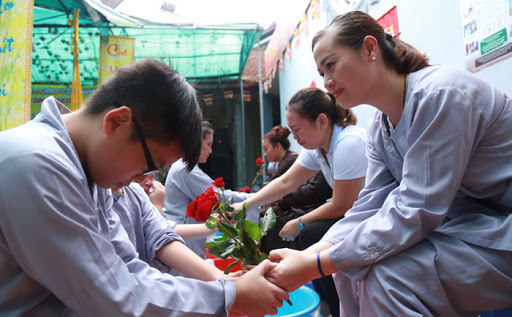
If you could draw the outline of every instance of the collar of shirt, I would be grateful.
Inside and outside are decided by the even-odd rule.
[[[335,147],[339,134],[342,132],[343,128],[341,125],[335,124],[333,126],[333,132],[332,132],[330,145],[328,153],[326,155],[327,158],[332,158]],[[322,158],[322,148],[318,148],[314,150],[315,152],[315,156],[319,158]]]

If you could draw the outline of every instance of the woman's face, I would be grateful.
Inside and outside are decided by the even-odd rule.
[[[264,154],[269,161],[272,162],[277,162],[281,159],[278,145],[274,146],[272,144],[268,139],[264,138],[262,141],[262,145],[264,152]]]
[[[148,195],[151,188],[153,185],[153,181],[155,181],[155,174],[149,174],[151,175],[146,175],[139,181],[138,182]]]
[[[369,73],[368,62],[363,57],[363,50],[359,53],[336,44],[333,39],[334,31],[327,31],[321,39],[316,43],[313,53],[314,57],[319,73],[324,79],[324,86],[330,92],[340,101],[343,108],[348,109],[356,106],[365,103],[363,99],[368,92]]]
[[[321,147],[322,142],[324,135],[324,130],[321,129],[319,125],[319,117],[313,123],[307,119],[302,117],[295,111],[291,110],[287,110],[286,113],[287,122],[290,129],[295,140],[303,147],[307,149],[316,149]]]
[[[213,137],[213,133],[209,133],[211,134],[207,134],[205,138],[203,139],[201,151],[199,158],[198,163],[205,163],[212,152]]]

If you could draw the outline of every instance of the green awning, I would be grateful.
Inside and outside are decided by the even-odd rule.
[[[101,14],[79,1],[63,0],[56,1],[46,0],[35,0],[34,19],[32,65],[32,82],[39,83],[71,84],[72,73],[71,30],[67,21],[75,8],[80,8],[79,50],[80,70],[83,85],[97,85],[99,60],[100,34],[133,37],[135,41],[135,59],[156,58],[170,64],[191,81],[236,79],[242,76],[243,70],[261,29],[257,24],[234,24],[197,27],[156,24],[137,20],[139,27],[122,27],[112,24]],[[89,12],[99,15],[93,21]]]

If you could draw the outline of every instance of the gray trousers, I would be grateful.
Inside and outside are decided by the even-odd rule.
[[[360,316],[364,317],[375,316],[477,316],[484,311],[491,311],[512,306],[512,252],[481,247],[438,233],[433,233],[426,239],[414,246],[400,253],[373,264],[364,280],[354,282],[341,273],[335,273],[334,279],[340,300],[340,316]]]

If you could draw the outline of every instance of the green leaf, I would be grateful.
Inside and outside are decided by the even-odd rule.
[[[244,208],[243,208],[235,213],[234,220],[238,222],[242,222],[245,221],[247,213],[246,210],[245,206]]]
[[[236,259],[242,259],[243,257],[243,253],[239,246],[237,246],[233,251],[231,255],[231,257],[235,258]]]
[[[226,249],[221,255],[221,257],[227,257],[231,255],[231,254],[235,249],[235,244],[230,244],[232,245],[229,245]]]
[[[251,261],[247,261],[247,259],[242,262],[241,266],[244,267],[247,265],[257,265],[263,261],[258,258],[255,258]]]
[[[220,219],[214,216],[209,216],[209,218],[207,220],[213,223],[217,223],[219,220]]]
[[[224,245],[225,246],[226,246],[233,243],[229,241],[219,241],[221,242],[215,241],[211,241],[206,243],[205,242],[205,247],[208,248],[212,248]]]
[[[229,264],[224,271],[224,274],[228,274],[234,266],[240,262],[242,260],[238,260],[236,261],[235,261]]]
[[[246,246],[250,249],[252,253],[257,254],[260,252],[256,243],[260,241],[258,240],[255,241],[247,232],[244,232],[244,241]]]
[[[226,234],[224,235],[229,235],[234,237],[238,236],[238,233],[236,229],[230,224],[225,223],[223,222],[219,222],[217,225],[220,232]]]
[[[246,221],[243,227],[245,232],[247,232],[252,239],[258,241],[261,239],[262,235],[262,233],[259,226],[255,223],[251,221]]]
[[[215,247],[209,249],[209,253],[213,255],[222,259],[226,259],[228,257],[226,256],[222,256],[222,255],[225,251],[228,246],[229,245],[219,245]]]
[[[264,216],[260,218],[260,228],[262,236],[265,236],[269,230],[270,231],[273,228],[276,222],[276,216],[274,211],[271,207],[269,208],[268,208]]]
[[[231,238],[230,236],[222,234],[221,232],[219,235],[215,235],[211,241],[218,242],[224,241],[226,240],[230,240]]]
[[[205,223],[205,226],[210,229],[214,229],[217,228],[217,225],[208,221]]]

